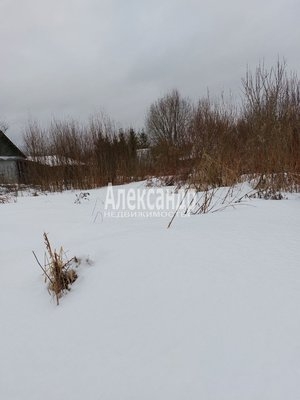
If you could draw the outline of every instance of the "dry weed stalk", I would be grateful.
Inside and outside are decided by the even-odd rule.
[[[49,293],[53,295],[56,299],[57,305],[59,305],[59,299],[68,291],[70,291],[70,285],[74,283],[78,276],[76,272],[72,266],[78,264],[78,259],[74,257],[68,260],[66,257],[62,247],[60,248],[59,252],[54,251],[50,244],[48,237],[46,233],[44,233],[44,240],[46,248],[45,258],[45,262],[43,267],[34,252],[33,253],[38,264],[43,271],[45,280],[48,284]]]

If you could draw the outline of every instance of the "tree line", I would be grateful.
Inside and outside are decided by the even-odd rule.
[[[268,69],[261,63],[253,72],[248,70],[242,81],[242,97],[239,107],[221,97],[213,100],[208,95],[195,103],[181,95],[178,90],[173,90],[155,101],[147,111],[144,130],[138,132],[131,128],[118,130],[111,120],[103,116],[94,117],[84,126],[75,121],[53,122],[47,129],[39,127],[37,123],[28,124],[24,138],[27,152],[36,163],[32,164],[31,180],[38,184],[44,182],[45,186],[86,188],[100,186],[109,183],[123,183],[151,176],[171,176],[175,179],[186,181],[192,179],[200,185],[228,185],[237,181],[243,174],[270,174],[278,176],[288,175],[297,181],[300,171],[300,83],[296,74],[289,73],[285,62],[278,61],[276,65]],[[52,168],[41,163],[41,157],[56,155]]]

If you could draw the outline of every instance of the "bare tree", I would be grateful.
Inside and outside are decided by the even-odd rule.
[[[37,121],[29,121],[25,131],[23,139],[24,139],[24,143],[25,153],[29,156],[35,161],[41,156],[45,156],[49,154],[49,138],[48,134],[45,130],[40,127]]]
[[[190,101],[186,98],[182,98],[177,89],[172,91],[164,96],[151,105],[146,120],[146,129],[152,144],[156,145],[165,142],[174,145],[180,145],[184,141],[191,121],[192,113],[192,106]]]
[[[244,79],[242,79],[242,83],[245,96],[244,107],[245,116],[253,118],[253,116],[258,117],[269,118],[277,121],[285,117],[292,112],[299,113],[300,101],[300,82],[296,74],[288,75],[286,69],[286,62],[278,60],[275,66],[267,69],[263,63],[257,67],[254,74],[248,70]]]

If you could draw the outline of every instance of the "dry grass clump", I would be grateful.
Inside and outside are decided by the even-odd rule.
[[[62,246],[59,251],[53,250],[50,244],[48,237],[46,233],[44,233],[44,240],[46,248],[45,257],[45,262],[43,267],[33,251],[33,253],[36,259],[44,274],[45,280],[48,284],[48,292],[56,298],[57,305],[59,305],[59,299],[70,290],[70,286],[75,282],[78,277],[77,273],[73,267],[79,265],[79,260],[75,257],[68,259],[67,258],[64,251]]]

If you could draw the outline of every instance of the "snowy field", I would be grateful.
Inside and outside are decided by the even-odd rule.
[[[90,200],[74,205],[75,192],[18,198],[16,203],[0,204],[0,240],[1,246],[0,279],[0,400],[261,400],[296,400],[300,397],[300,195],[288,195],[289,199],[280,201],[248,200],[245,204],[219,212],[176,219],[170,229],[165,229],[170,218],[102,218],[97,210],[105,196],[105,189],[90,191]],[[78,271],[79,277],[58,307],[48,293],[41,271],[33,257],[32,250],[43,260],[43,232],[48,232],[51,243],[58,249],[62,244],[70,257],[75,255],[83,260]]]

